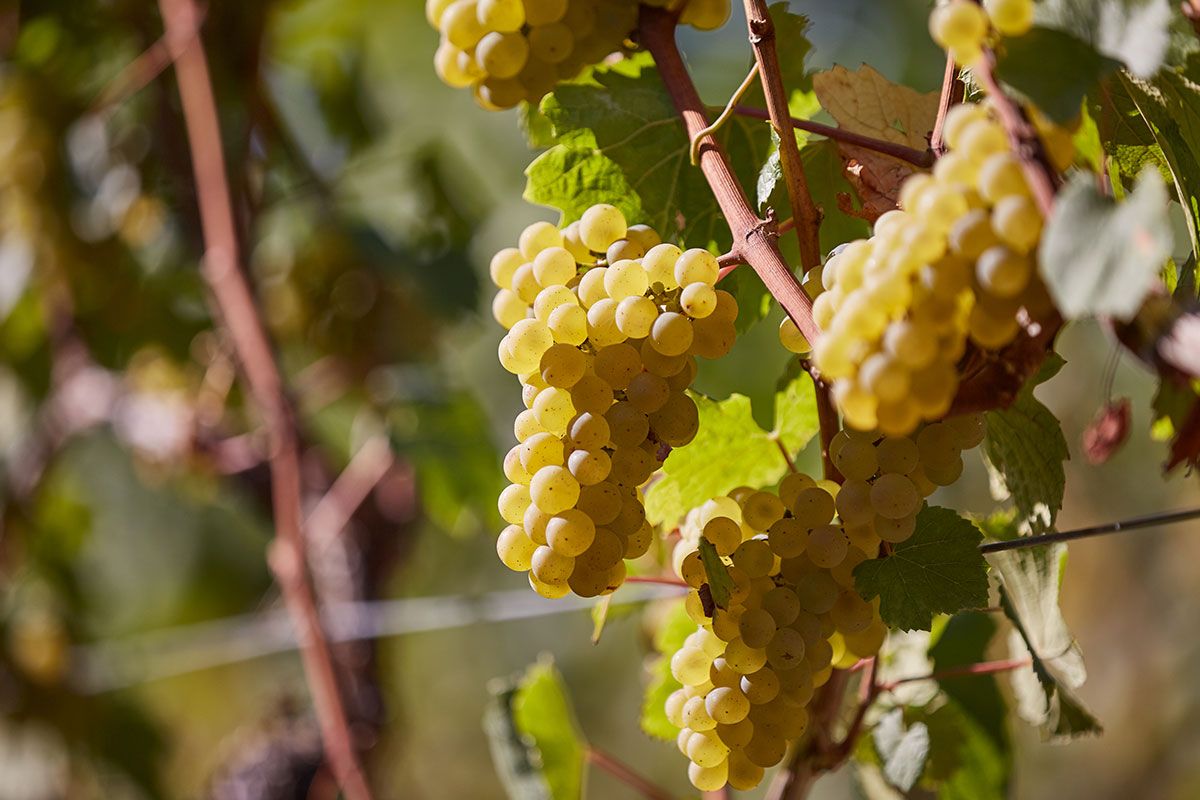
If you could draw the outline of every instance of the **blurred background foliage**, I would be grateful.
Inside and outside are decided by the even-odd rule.
[[[211,320],[196,266],[202,248],[191,169],[173,75],[153,64],[162,21],[149,0],[39,0],[0,4],[0,638],[0,798],[290,797],[318,773],[319,755],[301,674],[263,557],[271,533],[263,442],[236,385],[229,349]],[[485,609],[465,601],[393,606],[391,631],[428,630],[338,648],[359,681],[350,705],[361,733],[376,740],[368,765],[380,797],[500,798],[481,723],[489,679],[519,671],[541,650],[556,654],[589,738],[682,795],[687,784],[672,745],[647,741],[635,727],[650,639],[639,616],[615,620],[597,647],[585,611],[470,625],[477,614],[521,616],[526,586],[494,559],[495,496],[520,394],[495,361],[497,335],[484,292],[487,258],[530,221],[550,215],[519,200],[530,153],[513,113],[488,114],[435,79],[430,61],[437,40],[417,0],[282,0],[209,5],[204,27],[248,266],[301,413],[306,477],[320,488],[368,442],[386,440],[396,458],[316,577],[327,597],[342,601],[492,595]],[[1185,798],[1200,795],[1200,637],[1200,539],[1181,529],[1077,544],[1064,591],[1064,607],[1092,666],[1082,695],[1108,727],[1102,738],[1052,750],[1021,732],[1016,797]],[[923,0],[792,0],[793,10],[810,15],[815,67],[869,62],[889,78],[928,92],[939,85],[943,59],[926,35]],[[1072,460],[1063,528],[1197,502],[1194,478],[1158,479],[1163,446],[1139,437],[1102,468]],[[1044,391],[1078,453],[1079,433],[1110,393],[1104,379],[1115,348],[1097,327],[1077,324],[1062,336],[1067,368]],[[727,361],[705,367],[696,386],[719,399],[734,391],[768,399],[786,361],[770,320],[753,327]],[[722,103],[747,65],[743,21],[736,18],[716,34],[681,31],[685,52],[708,101]],[[1146,430],[1152,381],[1133,364],[1120,362],[1110,391],[1134,398],[1135,430]],[[977,464],[942,502],[968,510],[991,510],[985,471]],[[629,790],[596,774],[593,797],[624,798]],[[826,796],[846,796],[848,786],[832,778],[821,787]]]

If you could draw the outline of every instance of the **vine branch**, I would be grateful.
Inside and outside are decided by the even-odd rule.
[[[227,327],[250,392],[260,412],[270,444],[271,489],[275,532],[269,559],[301,644],[301,655],[323,741],[324,751],[337,781],[349,800],[369,800],[372,796],[356,754],[328,642],[323,631],[307,569],[301,517],[301,477],[298,439],[293,414],[255,299],[239,264],[238,241],[215,101],[206,56],[199,36],[193,35],[200,23],[194,0],[158,0],[168,40],[189,42],[175,57],[175,68],[191,152],[205,247],[201,268],[218,316]]]
[[[783,82],[775,42],[775,28],[764,0],[744,0],[750,42],[763,89],[770,121],[779,139],[779,152],[782,171],[793,213],[798,220],[797,231],[800,247],[801,262],[806,270],[819,266],[822,260],[819,236],[821,213],[813,201],[804,171],[789,109],[787,92]]]
[[[669,793],[645,777],[635,771],[629,766],[611,754],[593,745],[588,745],[586,752],[587,761],[601,769],[627,785],[648,800],[675,800]]]
[[[794,117],[789,117],[794,128],[818,135],[843,143],[855,146],[895,158],[922,168],[930,168],[935,160],[933,150],[922,150],[868,136],[844,129]],[[739,115],[757,119],[770,120],[770,114],[766,110],[743,105],[736,105],[733,112]]]
[[[769,223],[758,218],[716,140],[710,135],[700,140],[699,165],[731,230],[739,257],[753,267],[768,289],[809,341],[814,343],[821,335],[811,316],[812,303],[775,244],[777,234]],[[684,64],[675,40],[675,17],[668,11],[641,5],[639,20],[640,40],[652,54],[666,88],[683,121],[689,139],[708,126],[706,109]]]
[[[1200,519],[1200,508],[1168,512],[1164,512],[1066,531],[1025,537],[1009,540],[982,544],[979,548],[982,553],[986,554],[1040,546],[1109,534],[1162,526]]]
[[[930,139],[931,152],[939,156],[943,155],[946,149],[944,139],[944,128],[946,117],[950,109],[955,105],[962,102],[966,88],[958,76],[957,65],[952,54],[947,54],[945,70],[939,100],[939,105],[935,122]]]

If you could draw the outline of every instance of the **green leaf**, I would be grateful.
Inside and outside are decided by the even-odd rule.
[[[889,626],[906,630],[930,630],[933,616],[986,605],[988,592],[987,566],[977,547],[983,536],[976,527],[950,509],[931,506],[923,509],[918,516],[916,531],[911,538],[897,545],[891,555],[862,563],[855,570],[856,587],[865,599],[881,598],[880,615]]]
[[[733,587],[733,580],[726,565],[718,554],[713,544],[701,536],[699,543],[699,554],[708,580],[708,584],[713,601],[717,607],[724,609],[729,608],[731,594]]]
[[[1034,388],[1054,376],[1065,362],[1056,354],[1051,353],[1037,374],[1028,381],[1009,408],[986,412],[987,432],[982,451],[992,476],[993,488],[1012,498],[1022,527],[1036,534],[1052,526],[1062,503],[1065,486],[1064,462],[1069,459],[1069,450],[1059,422],[1052,412],[1034,396]]]
[[[1038,3],[1036,19],[1039,25],[1065,30],[1103,54],[1123,62],[1136,75],[1148,77],[1157,71],[1167,51],[1172,10],[1171,4],[1163,0],[1049,0]]]
[[[743,485],[759,489],[777,483],[788,469],[780,446],[793,455],[803,448],[819,429],[812,380],[802,373],[775,396],[776,428],[772,433],[764,430],[752,419],[750,399],[737,393],[720,402],[693,393],[700,419],[699,432],[690,444],[673,450],[663,465],[663,475],[646,493],[646,515],[653,524],[674,524],[691,509],[710,499]]]
[[[988,648],[996,633],[998,627],[992,615],[982,612],[963,612],[951,618],[929,651],[934,673],[985,661]],[[1007,749],[1008,739],[1005,724],[1007,709],[994,677],[981,675],[965,675],[939,679],[939,687],[957,703],[966,714],[976,721],[998,746]]]
[[[688,616],[683,602],[679,601],[672,605],[662,621],[655,635],[654,646],[659,656],[650,667],[651,677],[644,696],[640,723],[643,731],[650,737],[673,742],[680,731],[665,716],[665,701],[672,692],[683,687],[671,674],[670,659],[683,645],[685,639],[697,629],[696,623]]]
[[[938,708],[924,720],[929,730],[931,756],[925,779],[937,785],[937,800],[1005,800],[1010,796],[1009,783],[1012,766],[1012,756],[1007,740],[1001,745],[956,702],[951,700]],[[994,679],[988,678],[988,682],[995,684]]]
[[[1011,678],[1019,716],[1040,728],[1045,739],[1060,739],[1101,732],[1099,724],[1071,693],[1087,679],[1081,650],[1066,624],[1059,607],[1059,594],[1067,556],[1066,545],[1054,545],[990,553],[988,560],[999,575],[1002,606],[1015,628],[1009,637],[1010,655],[1014,658],[1032,658],[1032,668],[1013,671]]]
[[[699,168],[690,163],[689,142],[681,122],[659,76],[647,59],[635,57],[593,71],[590,82],[561,85],[542,102],[541,110],[552,126],[559,143],[537,158],[527,169],[526,200],[561,209],[564,223],[578,218],[589,205],[602,201],[619,206],[631,221],[649,222],[666,239],[677,239],[681,245],[728,249],[731,243],[728,227]],[[738,174],[753,179],[769,155],[769,124],[735,116],[717,134]]]
[[[1106,103],[1099,120],[1102,136],[1113,128],[1111,138],[1116,144],[1114,149],[1133,146],[1129,143],[1155,146],[1151,153],[1170,170],[1163,175],[1173,180],[1177,198],[1186,211],[1194,254],[1200,255],[1200,56],[1192,56],[1180,70],[1161,70],[1151,81],[1143,81],[1123,74],[1120,81],[1109,81],[1103,99]],[[1131,168],[1122,166],[1126,175],[1136,174]]]
[[[809,142],[801,152],[801,158],[815,204],[822,210],[824,214],[820,232],[821,247],[824,252],[828,252],[838,245],[870,235],[870,227],[864,219],[850,215],[841,210],[838,200],[839,193],[851,199],[855,192],[846,177],[843,163],[837,143],[828,139]]]
[[[889,783],[902,791],[907,792],[912,789],[924,770],[929,753],[929,730],[923,722],[917,722],[904,729],[904,709],[897,708],[884,715],[876,724],[872,732],[875,749],[881,760],[884,775]]]
[[[544,655],[515,680],[499,682],[492,687],[493,698],[485,714],[484,728],[488,735],[494,763],[509,795],[514,800],[578,800],[582,795],[586,749],[586,743],[579,731],[566,687],[551,657]]]
[[[1017,90],[1055,121],[1065,123],[1079,115],[1082,101],[1097,83],[1120,67],[1120,63],[1100,54],[1089,44],[1064,31],[1036,26],[1023,36],[1005,39],[1003,52],[997,65],[996,74],[1004,82]]]
[[[773,127],[770,132],[770,149],[768,158],[759,171],[756,187],[756,207],[761,214],[771,203],[772,196],[777,186],[782,179],[782,167],[779,149],[779,138]]]
[[[1110,316],[1128,320],[1135,314],[1154,283],[1173,246],[1171,228],[1166,214],[1168,198],[1163,181],[1156,171],[1147,170],[1139,178],[1133,191],[1119,204],[1096,189],[1094,176],[1081,173],[1073,177],[1059,195],[1055,211],[1044,232],[1039,252],[1042,275],[1060,311],[1068,318],[1087,316]]]

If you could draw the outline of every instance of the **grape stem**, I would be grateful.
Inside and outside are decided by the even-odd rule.
[[[939,101],[939,107],[930,139],[930,146],[932,153],[939,157],[945,153],[944,131],[945,119],[950,109],[955,105],[962,102],[965,92],[965,86],[958,76],[957,66],[952,55],[947,54],[946,64]]]
[[[785,462],[790,473],[798,473],[799,471],[794,461],[782,439],[772,434],[771,438],[777,446]]]
[[[371,792],[357,757],[328,641],[322,628],[306,559],[306,549],[301,517],[301,472],[294,410],[288,400],[267,333],[239,259],[237,236],[214,94],[204,49],[197,31],[200,19],[194,0],[158,0],[168,42],[190,41],[175,57],[175,68],[191,152],[205,249],[201,272],[210,290],[216,313],[228,330],[250,393],[259,409],[269,441],[272,504],[275,529],[268,560],[278,582],[301,644],[302,661],[321,732],[325,754],[339,787],[349,800],[371,800]]]
[[[918,167],[925,168],[931,167],[935,161],[934,150],[922,150],[860,134],[844,129],[794,117],[790,117],[793,128],[822,136],[842,143],[859,147],[904,161]],[[758,119],[769,120],[770,116],[767,110],[743,105],[736,105],[733,112],[739,115]]]
[[[730,228],[739,258],[751,266],[811,344],[821,335],[811,316],[812,303],[776,245],[777,231],[771,222],[760,219],[754,211],[717,141],[710,135],[700,141],[699,165]],[[707,127],[707,111],[685,66],[675,40],[676,17],[667,11],[642,5],[640,9],[639,40],[652,54],[665,86],[684,124],[689,139]]]
[[[939,681],[951,678],[970,676],[996,674],[1011,671],[1032,665],[1032,658],[1020,658],[974,663],[953,667],[923,675],[900,678],[876,686],[875,696],[887,692],[891,692],[902,685],[915,682],[926,681]]]
[[[638,583],[680,587],[690,589],[690,585],[679,579],[666,576],[627,576],[624,583],[634,584]]]
[[[586,758],[588,762],[611,775],[636,791],[648,800],[676,800],[669,793],[651,781],[611,754],[593,745],[588,745],[586,752]]]
[[[764,0],[744,0],[749,38],[766,101],[768,117],[778,137],[780,162],[787,192],[793,213],[799,222],[797,226],[801,262],[806,270],[820,265],[822,261],[819,233],[822,215],[812,199],[804,170],[789,108],[787,91],[783,83],[776,47],[775,28]]]

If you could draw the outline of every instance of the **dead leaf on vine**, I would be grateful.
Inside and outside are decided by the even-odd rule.
[[[890,82],[870,66],[865,65],[852,72],[839,65],[813,76],[814,91],[822,106],[843,129],[919,149],[925,149],[936,117],[939,97],[938,92],[924,93]],[[872,221],[896,205],[900,184],[917,169],[911,164],[852,145],[838,144],[847,176],[862,200],[862,215]]]
[[[1127,397],[1105,403],[1083,433],[1082,440],[1085,456],[1091,464],[1098,465],[1106,462],[1124,443],[1128,436],[1131,419],[1131,402]]]

